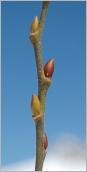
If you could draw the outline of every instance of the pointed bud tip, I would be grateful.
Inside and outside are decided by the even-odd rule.
[[[54,58],[51,59],[45,64],[44,69],[44,73],[46,77],[50,77],[51,78],[54,71]]]
[[[33,34],[37,31],[39,23],[39,20],[37,16],[36,15],[31,25],[30,34]]]
[[[41,110],[41,106],[39,98],[34,94],[32,94],[31,105],[32,112],[34,116],[35,116],[39,115]]]

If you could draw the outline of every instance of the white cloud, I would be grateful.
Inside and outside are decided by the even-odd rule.
[[[71,135],[66,135],[59,138],[55,142],[48,150],[45,160],[43,168],[43,171],[86,171],[86,150],[84,142],[81,141],[83,140],[80,140]],[[35,162],[35,158],[31,158],[33,159],[23,161],[19,163],[13,164],[3,167],[2,168],[3,171],[34,171]]]

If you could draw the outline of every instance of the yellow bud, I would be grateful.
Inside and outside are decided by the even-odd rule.
[[[38,17],[36,15],[32,23],[30,31],[31,34],[36,32],[38,28],[39,22]]]
[[[31,107],[34,117],[39,115],[41,110],[41,107],[39,98],[34,94],[32,94]]]

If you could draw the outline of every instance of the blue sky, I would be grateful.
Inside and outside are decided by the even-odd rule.
[[[47,134],[49,146],[48,152],[56,138],[58,138],[62,135],[72,134],[76,137],[85,142],[86,132],[86,2],[64,2],[51,2],[48,9],[42,36],[42,48],[43,62],[44,66],[49,59],[54,58],[55,60],[55,68],[54,73],[52,79],[52,84],[49,89],[47,93],[46,105],[45,114],[45,131]],[[2,1],[1,4],[1,29],[2,35],[1,39],[2,47],[1,57],[2,67],[2,114],[1,118],[2,130],[2,154],[2,166],[22,161],[31,158],[35,157],[35,144],[36,140],[35,135],[35,125],[32,119],[32,113],[30,108],[31,98],[32,94],[38,94],[36,65],[33,47],[29,39],[30,29],[32,21],[36,15],[40,17],[41,10],[42,6],[42,2],[6,2]]]

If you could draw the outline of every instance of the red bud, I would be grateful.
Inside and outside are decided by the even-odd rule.
[[[46,150],[48,146],[48,142],[47,138],[46,133],[43,134],[44,140],[44,149]]]
[[[44,73],[46,77],[52,77],[52,75],[54,71],[54,58],[51,59],[45,64],[44,69]]]

